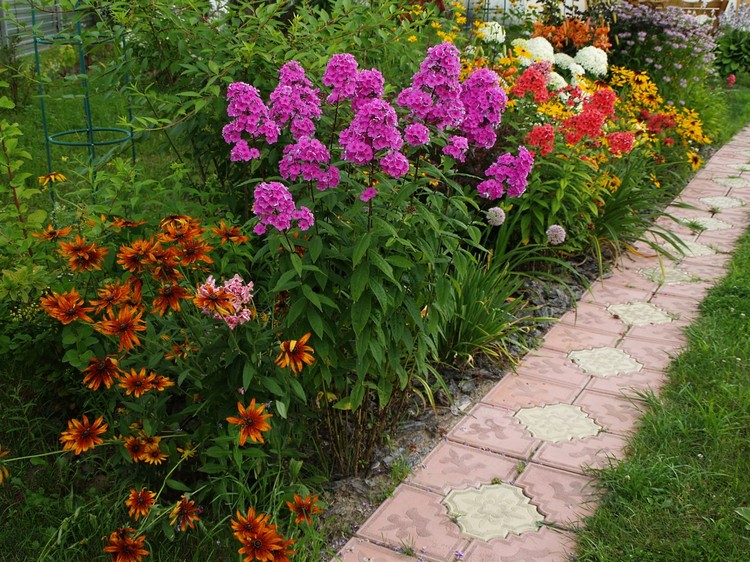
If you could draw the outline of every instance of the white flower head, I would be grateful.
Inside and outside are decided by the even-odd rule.
[[[484,23],[479,30],[483,40],[490,43],[502,44],[505,41],[506,35],[503,25],[496,21],[490,21]]]
[[[566,237],[566,233],[565,229],[561,226],[556,224],[552,224],[546,231],[547,240],[550,245],[560,245],[565,241]]]
[[[501,226],[505,221],[506,216],[504,210],[499,207],[491,207],[487,212],[487,220],[490,225],[495,226]]]
[[[563,70],[567,70],[571,68],[571,65],[575,64],[573,57],[565,53],[555,53],[554,58],[554,64],[558,67]]]
[[[547,82],[549,89],[556,91],[560,90],[564,88],[568,85],[564,77],[557,73],[553,71],[548,75]]]
[[[514,46],[519,45],[529,53],[530,57],[519,57],[520,63],[524,66],[528,66],[535,62],[546,61],[554,64],[554,49],[547,39],[540,37],[535,37],[528,40],[519,39],[512,42]]]
[[[593,46],[587,46],[578,51],[574,60],[583,67],[585,71],[596,77],[602,77],[607,74],[608,67],[607,54],[603,50]]]

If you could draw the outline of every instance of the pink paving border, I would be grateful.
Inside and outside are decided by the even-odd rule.
[[[750,181],[750,174],[732,166],[750,162],[750,126],[721,148],[693,178],[678,199],[698,206],[701,197],[724,196],[746,201],[746,206],[722,210],[713,216],[709,210],[689,211],[689,217],[715,217],[731,224],[733,228],[687,235],[688,239],[718,250],[718,255],[684,258],[678,267],[699,281],[674,285],[649,281],[638,272],[658,266],[657,258],[626,258],[611,277],[594,285],[581,299],[576,312],[567,313],[547,335],[543,346],[525,357],[515,373],[506,375],[465,417],[359,529],[334,560],[344,562],[402,562],[415,559],[427,562],[526,562],[565,562],[575,549],[575,529],[596,504],[586,467],[601,467],[620,458],[628,435],[637,426],[640,413],[637,391],[658,391],[666,380],[663,371],[685,342],[682,331],[697,315],[698,307],[707,290],[723,276],[734,245],[750,224],[750,187],[728,187],[714,181],[734,176]],[[450,490],[494,482],[518,485],[545,518],[545,525],[537,530],[486,541],[463,536],[441,501]],[[550,404],[571,404],[579,407],[603,428],[598,435],[554,443],[535,438],[512,414],[523,408]],[[610,346],[626,352],[644,367],[639,371],[605,378],[589,375],[567,357],[569,351]],[[675,321],[669,324],[630,327],[617,321],[607,311],[607,305],[646,301],[675,316]],[[673,208],[674,215],[687,216],[685,209]],[[401,554],[407,545],[413,556]]]

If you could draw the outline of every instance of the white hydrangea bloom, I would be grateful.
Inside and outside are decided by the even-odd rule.
[[[529,53],[531,57],[519,57],[519,62],[526,67],[535,62],[544,61],[548,61],[554,64],[554,48],[544,37],[536,37],[528,40],[520,39],[512,41],[513,46],[519,45]]]
[[[564,77],[554,71],[549,74],[547,83],[549,88],[554,91],[557,91],[564,88],[568,85]]]
[[[484,41],[491,43],[501,44],[505,41],[506,35],[503,25],[496,21],[485,22],[480,28],[480,32]]]
[[[573,57],[565,53],[559,52],[561,53],[555,53],[554,58],[554,64],[558,67],[563,70],[567,70],[571,68],[571,65],[575,64]]]
[[[608,66],[607,55],[603,50],[593,46],[587,46],[578,51],[575,57],[575,62],[582,66],[585,70],[587,72],[594,76],[601,77],[607,74]]]

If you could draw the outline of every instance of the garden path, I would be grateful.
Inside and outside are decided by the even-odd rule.
[[[666,211],[704,229],[698,232],[666,220],[664,224],[688,244],[688,255],[679,261],[659,260],[652,251],[628,255],[610,277],[593,285],[574,309],[566,314],[547,334],[542,347],[526,355],[515,372],[507,375],[480,400],[362,526],[335,559],[344,562],[401,562],[417,560],[428,562],[565,562],[575,547],[574,531],[596,506],[595,489],[586,467],[600,467],[620,457],[629,433],[636,427],[643,406],[638,391],[658,391],[666,379],[664,370],[685,343],[683,329],[695,319],[704,293],[724,274],[736,241],[750,224],[750,126],[715,153],[684,190],[677,201],[695,206],[695,210],[672,206]]]

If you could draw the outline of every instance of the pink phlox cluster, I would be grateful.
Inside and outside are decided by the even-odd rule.
[[[229,144],[234,144],[229,158],[233,161],[246,161],[260,157],[260,151],[256,148],[250,147],[246,140],[242,138],[243,133],[247,133],[250,137],[255,138],[263,136],[270,145],[277,141],[280,132],[277,124],[271,117],[268,109],[262,100],[257,89],[251,85],[241,82],[235,82],[229,85],[227,92],[227,98],[229,102],[227,109],[228,116],[233,118],[222,130],[223,139]]]
[[[563,121],[562,128],[567,143],[573,145],[583,140],[584,136],[594,140],[601,135],[601,129],[606,120],[606,116],[602,113],[593,107],[589,106],[579,114],[569,117]]]
[[[384,91],[384,78],[380,72],[374,68],[370,70],[362,70],[356,75],[355,92],[352,102],[352,110],[357,111],[368,102],[374,99],[382,98]]]
[[[425,123],[434,125],[439,130],[457,126],[464,117],[465,110],[460,98],[461,88],[459,78],[461,67],[459,52],[455,46],[446,42],[428,49],[426,57],[420,65],[420,70],[413,76],[411,86],[401,91],[397,99],[398,106],[408,108],[411,121],[419,120]]]
[[[633,149],[635,137],[632,132],[614,132],[607,135],[607,140],[609,147],[611,153],[616,156],[620,156],[623,154],[630,153]]]
[[[301,177],[307,181],[316,181],[316,189],[323,190],[336,187],[339,183],[340,179],[338,167],[327,165],[330,161],[330,154],[326,147],[318,140],[311,137],[304,136],[299,138],[297,143],[288,145],[283,149],[284,154],[279,164],[279,170],[282,178],[294,181]]]
[[[473,72],[461,86],[460,98],[466,111],[460,126],[460,130],[467,138],[469,142],[484,148],[491,148],[495,144],[497,137],[494,129],[500,122],[508,100],[506,92],[500,85],[500,78],[495,72],[488,69],[480,69]]]
[[[430,140],[430,132],[428,127],[420,123],[413,123],[406,126],[404,130],[404,138],[405,142],[412,146],[419,146],[429,144]]]
[[[217,320],[222,319],[233,330],[238,325],[246,323],[254,317],[254,308],[252,304],[254,284],[252,281],[245,283],[243,278],[239,274],[235,274],[232,278],[224,282],[223,288],[228,294],[232,295],[232,302],[234,310],[234,314],[223,316],[217,312],[213,312],[206,308],[202,309],[202,313],[212,315]],[[205,295],[207,288],[211,288],[215,293],[216,285],[213,276],[209,276],[204,284],[197,289],[198,295]]]
[[[538,148],[541,155],[548,155],[554,148],[555,130],[552,124],[544,124],[542,125],[538,125],[532,128],[525,138],[525,142],[530,146]]]
[[[391,105],[383,99],[377,98],[366,103],[357,112],[347,128],[341,131],[339,135],[339,142],[343,148],[342,159],[361,165],[370,163],[375,158],[375,153],[382,150],[399,151],[403,145],[403,139],[398,127],[398,119],[395,111]]]
[[[313,121],[319,119],[322,113],[319,90],[313,87],[302,66],[296,61],[290,61],[281,67],[279,71],[279,83],[270,96],[269,110],[271,117],[281,128],[288,123],[294,140],[298,140],[303,136],[313,136],[315,129],[315,125]]]
[[[259,235],[265,234],[268,226],[272,226],[281,232],[290,229],[293,221],[297,221],[297,226],[303,231],[309,229],[314,223],[314,216],[308,208],[303,206],[297,209],[292,196],[288,189],[281,182],[262,182],[254,189],[254,200],[253,211],[260,221],[254,228],[254,232]]]
[[[530,66],[519,76],[514,85],[510,90],[511,95],[518,98],[524,97],[526,93],[531,92],[536,103],[544,103],[552,96],[547,88],[547,80],[550,70],[544,71],[549,66],[542,63],[535,63]]]
[[[368,202],[377,195],[377,190],[373,187],[368,187],[362,191],[359,197],[363,202]]]
[[[455,135],[448,136],[448,143],[442,150],[443,154],[450,156],[460,162],[464,162],[468,151],[468,140],[466,137]]]
[[[327,65],[322,80],[324,85],[331,87],[331,92],[326,99],[327,103],[331,104],[335,104],[342,101],[354,98],[358,73],[358,64],[354,56],[347,53],[333,55]]]
[[[488,199],[499,199],[505,192],[507,186],[507,196],[512,197],[518,197],[525,192],[528,182],[528,176],[533,166],[534,160],[533,154],[524,147],[520,145],[518,157],[506,152],[484,172],[489,179],[480,183],[477,188],[481,196]]]
[[[608,88],[603,88],[596,91],[583,102],[584,111],[589,110],[594,110],[598,111],[605,116],[612,116],[616,113],[614,108],[617,98],[616,92]]]
[[[387,174],[394,178],[399,178],[405,175],[409,170],[409,160],[400,152],[392,150],[387,152],[387,154],[381,158],[380,163],[381,169]]]

